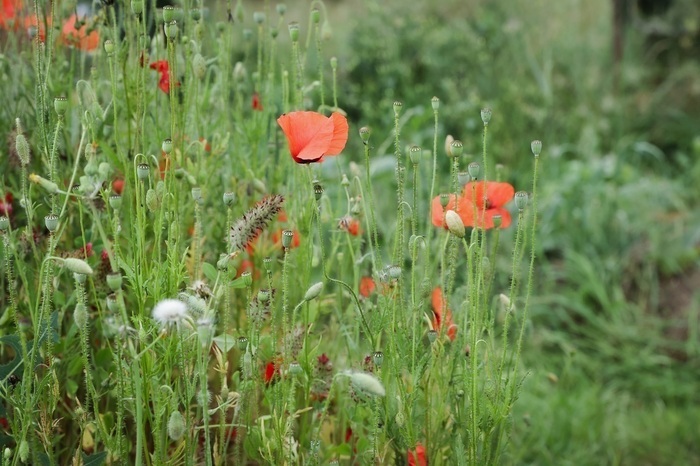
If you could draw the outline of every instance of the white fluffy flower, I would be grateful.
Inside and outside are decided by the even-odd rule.
[[[369,373],[356,371],[346,371],[346,375],[349,377],[354,388],[358,389],[368,394],[381,397],[385,396],[385,389],[381,382],[373,375]]]
[[[187,305],[181,301],[173,299],[165,299],[156,304],[152,314],[154,319],[163,327],[171,326],[173,325],[177,327],[183,322],[191,319],[188,313]]]

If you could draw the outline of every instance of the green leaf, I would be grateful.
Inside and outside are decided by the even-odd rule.
[[[229,334],[222,334],[213,338],[215,344],[221,349],[223,353],[228,353],[234,346],[237,342],[237,338]]]
[[[233,288],[245,288],[246,286],[245,281],[245,277],[240,277],[230,282],[230,286]]]
[[[216,280],[218,272],[215,267],[211,264],[206,262],[202,264],[202,270],[204,274],[211,283],[214,283]]]
[[[15,335],[8,335],[0,338],[0,344],[11,346],[15,354],[13,360],[5,364],[0,365],[0,380],[6,380],[9,375],[14,373],[18,377],[22,377],[22,357],[21,342],[19,336]]]
[[[83,458],[83,462],[84,466],[100,466],[105,463],[107,456],[107,451],[101,451],[103,452],[98,452],[91,455],[82,454]]]

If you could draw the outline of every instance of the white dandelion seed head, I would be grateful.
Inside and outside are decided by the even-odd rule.
[[[187,305],[181,301],[174,299],[165,299],[156,304],[152,314],[154,319],[163,327],[174,326],[179,327],[179,325],[191,319],[188,313]]]

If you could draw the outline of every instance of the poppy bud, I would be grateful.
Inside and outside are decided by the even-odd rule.
[[[12,450],[8,447],[4,448],[3,457],[5,460],[10,460],[12,455]]]
[[[190,11],[190,18],[194,21],[199,21],[201,18],[201,10],[197,8],[192,8]]]
[[[172,5],[168,5],[163,7],[163,11],[162,12],[163,16],[163,20],[165,24],[172,22],[175,18],[175,10],[173,6]]]
[[[114,292],[115,292],[121,289],[122,283],[122,275],[118,273],[113,273],[115,274],[108,274],[106,278],[106,281],[109,288]]]
[[[121,195],[114,195],[110,196],[109,201],[110,207],[114,210],[118,210],[121,208],[122,204],[122,199]]]
[[[103,45],[105,51],[109,57],[113,56],[115,47],[114,42],[110,39],[106,39]]]
[[[457,140],[453,140],[450,145],[450,150],[448,155],[452,157],[458,157],[462,155],[463,151],[463,145],[461,141]]]
[[[393,108],[395,117],[398,117],[401,111],[402,107],[402,102],[398,101],[394,101],[393,104]]]
[[[360,128],[359,131],[360,136],[363,142],[366,146],[368,142],[370,137],[371,132],[370,128],[365,126]]]
[[[195,76],[199,79],[203,79],[206,73],[207,66],[204,58],[201,54],[197,53],[193,58],[193,69]]]
[[[299,38],[300,27],[298,22],[290,22],[288,26],[289,33],[291,38],[292,42],[297,42]]]
[[[444,208],[448,205],[450,198],[449,194],[440,194],[440,203],[444,210]]]
[[[25,166],[29,164],[30,160],[30,151],[28,142],[26,138],[21,132],[16,135],[15,142],[16,152],[20,160],[21,165]]]
[[[151,188],[146,193],[146,205],[149,210],[149,211],[154,212],[158,209],[159,205],[159,203],[155,190]]]
[[[492,112],[490,108],[483,108],[481,111],[481,118],[484,125],[486,126],[488,125],[490,121],[492,116]]]
[[[279,15],[283,17],[286,12],[286,5],[284,4],[277,4],[276,6],[276,10]]]
[[[262,193],[266,193],[267,189],[263,181],[259,179],[255,178],[252,183],[255,190]]]
[[[395,266],[389,266],[388,269],[388,274],[391,279],[399,279],[401,275],[401,267],[397,266],[393,265]]]
[[[542,148],[542,142],[538,140],[535,140],[531,142],[531,150],[536,159],[540,155]]]
[[[333,56],[330,60],[330,65],[333,71],[337,69],[338,61],[337,57]]]
[[[59,96],[54,99],[54,109],[58,116],[60,117],[64,116],[68,109],[68,102],[65,96]]]
[[[110,178],[110,176],[112,169],[109,163],[105,162],[103,162],[99,164],[97,172],[101,179],[106,179]]]
[[[248,343],[248,338],[244,336],[240,336],[238,339],[238,347],[240,351],[244,351],[247,349]]]
[[[86,308],[84,304],[79,303],[75,306],[73,317],[76,324],[79,328],[83,328],[87,325],[88,316]]]
[[[440,103],[440,99],[438,97],[434,96],[431,100],[431,105],[434,111],[437,112],[439,108]]]
[[[22,440],[19,446],[18,452],[20,460],[23,463],[27,463],[27,462],[29,458],[29,445],[27,440]]]
[[[420,162],[422,150],[421,147],[414,145],[409,150],[409,157],[413,165],[418,165],[419,161]]]
[[[225,192],[223,195],[223,201],[226,206],[231,206],[235,203],[236,199],[236,193],[234,192]]]
[[[462,238],[465,236],[465,227],[463,222],[460,216],[456,212],[452,210],[448,210],[445,215],[445,222],[447,226],[449,231],[457,237]]]
[[[202,200],[202,197],[201,188],[197,187],[191,189],[191,194],[194,201],[200,203],[198,202]]]
[[[86,262],[81,259],[73,258],[67,258],[63,260],[63,265],[70,271],[78,274],[91,275],[93,274],[93,270]]]
[[[56,214],[50,214],[45,216],[45,224],[46,228],[51,232],[55,232],[58,227],[58,224],[59,218]]]
[[[0,232],[4,232],[8,229],[10,224],[9,219],[7,216],[0,216]]]
[[[467,172],[459,172],[457,175],[458,182],[463,188],[470,180],[471,182],[471,177],[469,173]]]
[[[74,280],[79,284],[84,284],[86,280],[86,275],[74,272],[73,275]]]
[[[311,10],[311,20],[314,24],[318,24],[320,21],[320,13],[319,9],[315,8]]]
[[[179,440],[184,435],[185,431],[185,421],[183,415],[178,411],[173,411],[169,419],[167,427],[169,437],[175,441]]]
[[[167,38],[171,41],[175,40],[177,38],[179,30],[177,23],[177,21],[170,21],[165,27],[165,34]]]
[[[292,230],[283,230],[282,235],[282,245],[285,249],[289,249],[290,245],[291,246],[294,234]]]
[[[110,293],[106,298],[106,304],[109,311],[115,313],[119,311],[117,296],[115,293]]]
[[[479,178],[478,177],[480,173],[480,167],[479,163],[475,162],[471,162],[468,166],[468,171],[469,175],[475,180]]]
[[[258,11],[257,11],[253,13],[253,18],[255,23],[259,24],[259,25],[265,22],[265,13]]]
[[[323,288],[323,282],[318,282],[309,287],[305,294],[304,299],[306,301],[311,301],[319,296]]]
[[[354,388],[374,396],[384,397],[386,393],[385,389],[381,382],[373,374],[362,372],[349,372],[348,375]]]
[[[167,155],[171,154],[173,150],[173,144],[172,139],[168,138],[167,138],[163,140],[162,145],[161,147],[163,152]]]
[[[328,40],[332,38],[332,29],[329,22],[327,20],[322,24],[321,31],[321,38],[324,40]]]
[[[526,206],[528,201],[528,193],[524,191],[520,191],[516,193],[514,198],[515,202],[517,208],[522,212]]]
[[[377,351],[373,353],[373,362],[376,367],[380,368],[382,365],[384,359],[384,355],[382,351]]]
[[[29,180],[34,183],[38,184],[52,194],[58,192],[59,189],[57,184],[50,181],[38,175],[34,174],[29,174]]]
[[[452,143],[454,140],[453,136],[448,134],[445,139],[445,152],[448,157],[452,157],[451,151],[451,147]]]
[[[138,179],[143,180],[147,179],[148,178],[150,169],[149,165],[145,163],[142,163],[137,165],[137,175]]]
[[[429,342],[432,344],[433,343],[437,340],[438,333],[436,330],[432,329],[430,330],[429,330],[427,334]]]

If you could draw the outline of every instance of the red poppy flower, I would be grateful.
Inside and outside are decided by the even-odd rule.
[[[99,33],[96,29],[89,28],[83,19],[79,19],[76,14],[72,14],[63,25],[61,35],[63,42],[70,46],[86,51],[93,51],[99,46],[100,40]]]
[[[338,224],[339,228],[346,231],[353,236],[357,236],[361,235],[362,231],[360,226],[360,222],[355,218],[350,216],[346,216],[341,218]]]
[[[0,214],[9,218],[13,212],[13,208],[12,204],[13,200],[13,195],[9,192],[5,194],[4,199],[0,197]]]
[[[440,287],[435,287],[432,293],[431,301],[433,312],[433,329],[439,332],[445,327],[448,338],[452,341],[456,338],[457,326],[453,323],[452,312],[448,307],[444,299],[442,291]]]
[[[118,178],[120,179],[115,179],[112,183],[112,189],[115,194],[120,195],[122,194],[125,182],[124,179]]]
[[[263,111],[263,107],[260,98],[259,94],[256,92],[252,94],[252,109],[258,111]]]
[[[295,162],[300,163],[320,162],[324,156],[331,156],[340,154],[347,143],[349,126],[345,117],[336,111],[329,118],[317,112],[303,111],[297,111],[284,114],[276,120],[285,134],[289,145],[290,152]]]
[[[360,280],[359,287],[359,292],[362,297],[367,298],[376,290],[376,284],[372,277],[367,276],[363,276]]]
[[[22,2],[19,0],[2,0],[2,8],[0,11],[0,27],[4,29],[10,28],[17,15],[18,11],[22,9]]]
[[[448,228],[444,223],[444,215],[447,210],[456,210],[466,227],[475,227],[490,229],[495,227],[494,216],[501,215],[501,229],[506,228],[511,224],[511,217],[509,212],[504,206],[514,197],[514,189],[512,185],[502,182],[479,181],[466,184],[461,195],[457,199],[454,195],[450,195],[447,206],[443,209],[438,196],[432,200],[432,222],[434,226]]]
[[[160,77],[159,81],[158,86],[164,93],[169,94],[170,92],[170,80],[169,65],[167,60],[160,60],[150,64],[149,67],[154,70],[160,73]],[[179,81],[174,84],[176,88],[180,86]]]
[[[427,462],[425,450],[421,443],[418,443],[414,450],[410,450],[407,452],[408,462],[408,466],[427,466]]]
[[[264,372],[263,377],[265,384],[270,384],[281,375],[279,366],[275,361],[271,361],[266,364]]]

